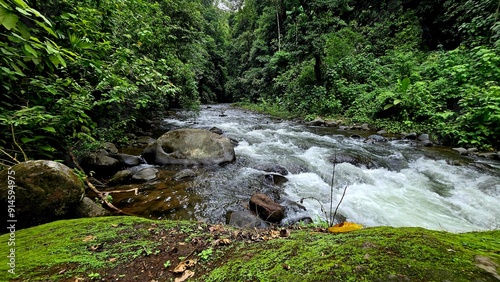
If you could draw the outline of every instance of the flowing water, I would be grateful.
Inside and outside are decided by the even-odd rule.
[[[313,127],[288,121],[283,121],[224,105],[204,106],[199,114],[177,112],[176,116],[164,120],[165,130],[187,127],[208,129],[215,126],[223,130],[224,135],[238,141],[239,145],[235,149],[237,160],[233,163],[215,167],[194,167],[200,175],[192,181],[185,182],[179,189],[185,193],[176,193],[176,188],[168,189],[164,187],[153,194],[152,190],[142,196],[151,200],[142,202],[140,206],[147,206],[154,202],[169,203],[176,197],[181,197],[175,201],[177,206],[167,213],[162,213],[161,208],[144,215],[150,217],[195,219],[213,222],[223,222],[227,211],[237,209],[246,205],[253,192],[278,193],[281,202],[301,202],[307,210],[289,209],[284,222],[307,216],[316,221],[325,219],[324,210],[329,211],[330,205],[332,175],[335,174],[333,194],[333,210],[341,199],[343,191],[347,189],[338,212],[348,219],[366,226],[388,225],[393,226],[417,226],[431,229],[458,232],[495,229],[500,227],[500,164],[494,161],[462,157],[448,149],[435,147],[429,148],[418,147],[413,144],[397,141],[369,144],[360,139],[349,138],[351,134],[369,135],[362,132],[344,131],[323,127]],[[279,186],[269,185],[264,178],[265,172],[258,168],[263,164],[281,165],[289,171],[287,182]],[[333,160],[337,154],[346,154],[367,160],[366,165],[360,167],[347,163],[338,163],[333,170]]]

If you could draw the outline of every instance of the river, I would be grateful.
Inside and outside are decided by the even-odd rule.
[[[179,112],[174,116],[165,119],[162,126],[167,130],[187,127],[208,129],[215,126],[223,130],[224,135],[238,141],[239,145],[235,149],[237,160],[232,163],[214,167],[194,167],[200,175],[180,188],[188,192],[168,195],[159,194],[154,196],[156,201],[168,202],[174,197],[184,197],[184,205],[166,213],[149,213],[149,217],[204,220],[213,223],[224,221],[226,212],[245,206],[253,192],[270,191],[262,176],[266,173],[258,168],[263,164],[278,164],[288,169],[287,182],[278,188],[281,202],[301,202],[306,209],[289,212],[284,222],[307,216],[316,221],[326,220],[324,210],[330,210],[331,176],[335,173],[333,196],[333,209],[338,204],[346,187],[347,191],[338,211],[349,220],[367,226],[387,225],[396,227],[411,226],[455,232],[496,229],[500,227],[500,162],[477,158],[464,157],[446,148],[430,147],[419,147],[406,142],[394,141],[369,144],[360,139],[349,138],[353,133],[365,136],[373,133],[354,131],[340,131],[332,128],[308,126],[290,121],[284,121],[222,104],[202,107],[200,113]],[[336,154],[350,154],[369,160],[371,165],[358,167],[348,163],[337,163],[334,173],[332,160]]]

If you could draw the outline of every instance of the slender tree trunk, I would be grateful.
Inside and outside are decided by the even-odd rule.
[[[322,62],[321,54],[317,53],[315,53],[314,56],[315,60],[315,64],[314,69],[316,81],[317,85],[321,85],[323,84],[323,80],[321,68]]]
[[[277,17],[277,21],[278,37],[278,51],[281,51],[281,34],[280,30],[279,13],[279,8],[277,8],[277,12],[276,13]]]

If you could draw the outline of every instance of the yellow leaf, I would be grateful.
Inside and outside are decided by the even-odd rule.
[[[331,233],[340,233],[352,231],[361,229],[362,227],[362,225],[351,222],[345,222],[334,225],[327,230]]]
[[[96,237],[91,235],[86,236],[83,240],[83,242],[85,242],[92,241],[96,239]]]

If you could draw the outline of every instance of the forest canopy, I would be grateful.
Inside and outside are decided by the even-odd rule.
[[[363,0],[239,0],[233,1],[189,0],[54,0],[42,1],[0,0],[0,73],[1,85],[0,114],[2,163],[11,164],[10,155],[25,153],[27,158],[59,158],[70,146],[84,151],[105,141],[126,142],[125,132],[134,131],[159,111],[175,108],[197,109],[201,103],[240,102],[256,104],[270,112],[278,110],[308,119],[316,116],[341,117],[357,123],[365,123],[394,132],[410,131],[429,132],[446,144],[492,149],[500,145],[500,37],[499,2],[491,0],[430,1],[402,0],[367,1]]]

